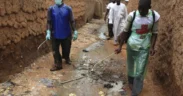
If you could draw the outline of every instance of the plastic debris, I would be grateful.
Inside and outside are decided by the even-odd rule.
[[[109,84],[105,84],[104,87],[105,88],[109,89],[114,87],[112,86],[114,85]]]
[[[76,96],[76,94],[72,93],[70,93],[69,96]]]
[[[103,91],[99,91],[99,95],[101,95],[105,93]]]
[[[53,80],[48,79],[46,78],[42,78],[40,81],[41,83],[48,87],[54,87],[53,84]]]
[[[56,92],[52,91],[50,92],[51,94],[51,96],[59,96]]]

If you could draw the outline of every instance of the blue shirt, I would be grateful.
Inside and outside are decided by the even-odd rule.
[[[48,11],[48,21],[52,22],[51,23],[52,28],[51,32],[52,30],[52,36],[57,39],[64,39],[70,36],[71,36],[71,28],[70,23],[74,21],[74,20],[71,7],[68,6],[64,4],[60,6],[56,5],[50,7]]]

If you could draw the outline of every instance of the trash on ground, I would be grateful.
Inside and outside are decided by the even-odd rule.
[[[109,88],[113,88],[113,85],[109,84],[104,84],[104,88],[111,89]]]
[[[104,45],[104,41],[99,41],[97,42],[90,45],[90,46],[83,50],[83,52],[87,52],[92,51],[98,48],[99,48]]]
[[[40,79],[40,82],[46,86],[49,87],[54,87],[53,84],[53,80],[47,79],[48,78],[44,78]]]

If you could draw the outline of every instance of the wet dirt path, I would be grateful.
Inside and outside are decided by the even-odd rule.
[[[98,38],[98,35],[102,32],[107,31],[106,26],[102,20],[93,20],[78,30],[79,34],[79,38],[77,41],[73,42],[71,55],[72,65],[66,65],[63,59],[63,70],[58,71],[54,72],[50,72],[51,64],[53,64],[53,60],[52,53],[50,53],[44,56],[39,58],[22,72],[18,74],[11,76],[11,80],[1,84],[0,87],[0,96],[59,96],[121,96],[119,93],[127,94],[122,96],[130,96],[130,91],[127,86],[126,73],[126,56],[125,45],[122,52],[120,55],[112,54],[116,46],[113,46],[112,40],[104,41]],[[151,76],[149,71],[147,78],[145,80],[145,86],[141,96],[163,96],[161,92],[162,91],[160,87],[153,83]],[[94,72],[90,71],[95,64]],[[100,62],[98,61],[107,57],[104,61]],[[90,52],[83,52],[83,49],[85,49]]]

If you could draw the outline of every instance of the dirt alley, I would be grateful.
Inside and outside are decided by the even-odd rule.
[[[72,47],[71,55],[72,65],[66,65],[63,59],[63,70],[55,72],[50,72],[51,65],[53,64],[53,60],[52,53],[47,54],[41,57],[34,61],[31,65],[27,67],[20,73],[10,76],[10,80],[4,83],[0,84],[0,96],[122,96],[118,94],[121,88],[127,94],[123,96],[130,96],[130,92],[127,86],[126,81],[127,83],[126,76],[126,56],[125,45],[122,52],[122,53],[118,55],[113,55],[107,59],[103,63],[104,65],[101,63],[95,67],[97,73],[92,75],[88,75],[88,71],[92,65],[85,65],[86,58],[83,58],[84,56],[90,58],[90,64],[94,64],[98,61],[112,53],[116,47],[112,45],[112,40],[108,41],[102,41],[98,38],[99,30],[103,27],[103,31],[107,31],[105,23],[103,20],[97,20],[95,19],[85,25],[78,30],[79,34],[79,37],[77,41],[73,42]],[[148,72],[145,80],[145,84],[144,89],[141,96],[164,96],[161,88],[158,83],[152,81],[151,72]],[[86,48],[92,44],[99,41],[103,42],[103,44],[99,44],[96,48],[92,50],[87,53],[81,51]],[[104,88],[104,85],[109,83],[113,85],[113,88]],[[78,78],[78,80],[73,81],[63,84],[62,83],[69,80],[75,79]],[[88,68],[83,69],[83,66],[88,67]],[[82,68],[80,67],[82,63]]]

